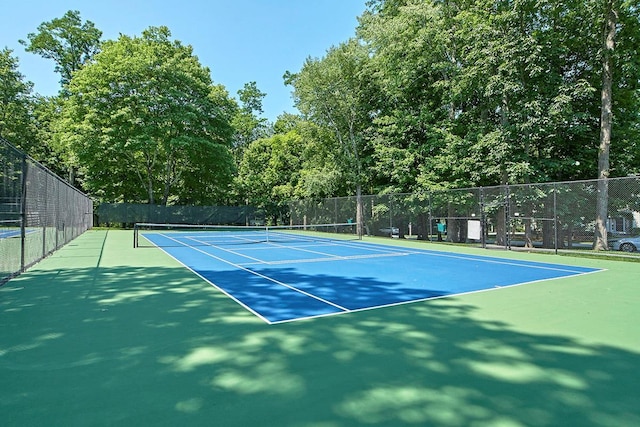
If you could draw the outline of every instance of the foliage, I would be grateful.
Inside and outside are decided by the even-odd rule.
[[[308,58],[300,72],[296,74],[288,73],[284,76],[286,83],[293,86],[296,105],[305,118],[331,131],[339,145],[342,156],[336,166],[341,169],[343,174],[351,180],[353,189],[359,188],[366,179],[363,167],[366,162],[366,142],[364,134],[370,123],[371,106],[369,101],[370,88],[364,67],[368,59],[368,50],[356,40],[352,39],[329,50],[323,59]]]
[[[253,142],[245,149],[239,168],[239,172],[237,185],[248,204],[264,209],[268,217],[272,218],[272,222],[277,222],[282,209],[294,194],[300,178],[299,173],[301,165],[302,138],[294,131],[284,134],[279,134],[269,138],[260,139]]]
[[[544,0],[500,1],[371,0],[359,20],[356,37],[329,48],[322,58],[308,58],[299,71],[285,73],[285,83],[291,86],[300,115],[284,114],[271,126],[261,117],[263,94],[254,82],[246,83],[234,102],[221,85],[214,85],[206,68],[194,57],[190,46],[170,41],[168,28],[150,28],[140,37],[123,36],[101,44],[101,34],[89,20],[83,23],[77,10],[39,26],[23,43],[28,50],[54,60],[64,86],[60,98],[31,97],[31,83],[25,83],[9,50],[2,53],[2,112],[0,132],[38,156],[48,158],[54,170],[68,170],[71,178],[80,165],[81,184],[98,199],[173,203],[250,202],[270,210],[276,217],[286,198],[340,196],[366,191],[377,193],[412,192],[504,184],[587,179],[597,177],[604,48],[605,4],[617,8],[615,50],[609,51],[612,68],[612,116],[609,176],[614,177],[640,173],[640,54],[640,5],[638,0]]]
[[[267,120],[258,116],[263,113],[262,101],[266,94],[260,91],[257,86],[256,82],[245,83],[244,88],[238,91],[238,95],[240,103],[240,107],[232,120],[232,125],[235,130],[234,142],[233,143],[235,153],[238,158],[242,155],[243,150],[253,141],[268,136]]]
[[[56,64],[55,69],[61,76],[61,82],[63,86],[69,83],[74,72],[90,61],[100,48],[100,39],[103,33],[96,28],[93,22],[89,21],[81,22],[80,11],[69,11],[61,18],[57,18],[39,25],[36,33],[29,33],[27,37],[29,41],[20,40],[21,44],[25,45],[28,52],[36,53],[48,59],[53,59]]]
[[[167,203],[213,202],[224,197],[232,174],[233,164],[229,149],[233,131],[229,123],[236,107],[223,88],[212,84],[208,69],[200,65],[191,48],[171,39],[167,27],[151,27],[139,37],[120,36],[118,40],[104,43],[102,51],[88,64],[74,74],[68,87],[70,95],[65,105],[59,127],[61,141],[75,153],[84,174],[84,185],[93,195],[109,201],[141,201]]]
[[[33,152],[36,147],[33,140],[35,129],[31,122],[34,100],[31,94],[33,85],[32,83],[24,81],[24,77],[18,70],[19,62],[17,58],[13,56],[11,50],[6,48],[0,51],[0,135],[9,140],[18,147],[28,152]]]
[[[253,206],[262,207],[275,223],[281,217],[291,199],[302,198],[323,198],[345,190],[342,172],[336,168],[337,160],[334,155],[337,147],[335,143],[331,144],[331,134],[322,128],[299,117],[285,116],[276,122],[276,127],[287,128],[286,132],[280,132],[270,137],[254,141],[244,150],[235,184],[241,199]]]

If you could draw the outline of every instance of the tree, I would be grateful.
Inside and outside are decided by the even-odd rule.
[[[459,162],[443,162],[446,149],[453,140],[449,123],[454,117],[454,96],[450,96],[448,90],[457,70],[457,56],[452,29],[456,27],[447,23],[441,7],[432,2],[404,1],[373,2],[372,9],[361,18],[358,33],[372,54],[367,66],[377,89],[371,97],[374,125],[371,134],[376,189],[380,191],[419,191],[421,186],[430,186],[455,177],[450,168]]]
[[[245,83],[244,88],[238,91],[238,95],[240,103],[240,107],[233,119],[232,124],[236,131],[234,139],[234,150],[238,159],[241,158],[242,152],[251,142],[264,137],[268,137],[267,132],[266,119],[258,117],[263,113],[262,105],[262,101],[266,94],[260,91],[257,86],[256,82]]]
[[[607,235],[608,201],[609,194],[608,189],[610,144],[611,146],[612,114],[613,108],[612,104],[613,70],[613,53],[615,46],[616,29],[618,17],[618,5],[616,0],[605,0],[603,41],[602,66],[602,75],[600,135],[600,143],[598,155],[598,190],[594,250],[604,250],[608,249]]]
[[[33,153],[37,146],[34,140],[35,129],[32,123],[33,110],[32,83],[24,81],[24,77],[18,70],[19,62],[17,58],[12,56],[12,51],[6,48],[0,51],[0,135],[7,139],[20,148],[29,153]]]
[[[61,18],[57,18],[39,25],[36,33],[28,33],[28,42],[20,39],[20,43],[26,46],[26,51],[36,53],[47,59],[53,59],[56,65],[54,70],[60,74],[62,87],[66,86],[71,80],[73,73],[90,61],[99,50],[102,32],[96,28],[93,22],[89,21],[82,22],[79,11],[69,11]]]
[[[229,150],[233,131],[230,122],[236,107],[223,88],[212,84],[209,70],[201,65],[193,54],[191,47],[170,39],[170,30],[165,27],[151,27],[143,32],[142,37],[120,36],[118,40],[106,42],[93,61],[76,72],[68,86],[70,97],[65,103],[62,119],[58,124],[61,141],[75,153],[84,175],[84,187],[101,200],[157,203],[197,202],[211,203],[225,195],[233,174],[233,160]]]
[[[283,221],[289,212],[289,202],[293,199],[319,199],[337,195],[346,195],[348,190],[345,184],[344,173],[339,167],[341,149],[332,132],[321,126],[297,116],[283,113],[276,121],[274,128],[276,132],[273,136],[256,140],[249,144],[243,152],[235,183],[235,188],[242,199],[252,205],[264,209],[273,222]]]
[[[594,160],[601,144],[601,170],[609,145],[603,140],[617,136],[606,175],[623,176],[638,170],[638,118],[640,70],[637,52],[640,34],[639,3],[635,0],[498,1],[474,0],[465,2],[408,0],[377,0],[369,3],[369,8],[361,18],[358,33],[372,54],[368,66],[380,96],[371,98],[375,104],[371,136],[377,188],[381,191],[416,191],[435,188],[586,179],[592,178],[599,168]],[[616,40],[616,49],[608,51],[602,37],[605,26]],[[604,23],[611,13],[603,14],[605,4],[614,9],[615,22]],[[603,61],[609,64],[609,89],[603,78]],[[601,227],[606,223],[606,208],[601,206]],[[607,193],[604,187],[600,193],[604,202]],[[603,108],[603,99],[609,99],[608,107]]]
[[[343,155],[343,159],[340,166],[345,172],[344,177],[349,177],[355,188],[358,201],[356,216],[360,235],[362,231],[362,204],[361,200],[362,186],[365,179],[364,161],[366,144],[365,131],[371,124],[371,113],[368,98],[370,94],[368,80],[364,74],[364,68],[369,54],[368,50],[354,38],[329,50],[323,59],[307,59],[301,71],[297,74],[285,73],[285,82],[293,86],[296,105],[306,118],[327,128],[332,131]]]
[[[249,144],[244,151],[239,167],[236,186],[249,204],[264,209],[271,222],[275,224],[285,216],[288,201],[296,196],[302,167],[302,156],[303,148],[302,139],[296,131],[291,131],[285,134],[278,134],[268,138],[259,139]]]

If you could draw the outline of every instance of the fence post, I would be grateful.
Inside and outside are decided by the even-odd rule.
[[[431,196],[432,192],[428,190],[428,202],[429,222],[429,241],[432,242],[433,228],[432,204],[431,200]]]
[[[482,248],[486,250],[486,218],[484,204],[484,192],[483,187],[480,187],[480,209],[481,231],[481,240]]]
[[[557,183],[553,183],[553,191],[554,195],[553,200],[554,225],[554,239],[555,253],[557,256],[558,252],[558,238],[559,234],[558,231],[558,224],[557,201]]]
[[[505,219],[505,249],[511,250],[511,244],[510,240],[511,236],[511,224],[510,201],[510,189],[508,184],[506,184],[505,189],[505,207],[504,211]]]
[[[43,174],[44,176],[43,197],[43,201],[44,207],[39,208],[45,211],[43,212],[45,213],[39,212],[40,221],[43,223],[41,225],[42,229],[42,258],[46,257],[47,233],[47,229],[49,218],[48,219],[49,212],[48,187],[48,178],[47,174]]]
[[[22,182],[21,183],[20,217],[20,237],[21,241],[20,246],[20,272],[25,271],[25,257],[26,235],[26,228],[27,216],[26,212],[27,204],[26,197],[27,199],[27,156],[23,153],[21,165],[22,170],[21,175]]]

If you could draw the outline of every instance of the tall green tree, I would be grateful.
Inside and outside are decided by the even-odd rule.
[[[558,2],[549,0],[498,1],[476,0],[465,2],[446,1],[389,0],[374,2],[360,20],[359,34],[372,52],[372,73],[384,97],[378,98],[376,121],[377,151],[381,171],[397,187],[418,182],[437,182],[446,177],[455,185],[487,185],[499,183],[592,178],[598,172],[593,157],[597,156],[600,110],[603,0]],[[618,33],[625,46],[613,53],[614,74],[613,89],[615,116],[613,131],[630,143],[638,119],[631,111],[637,107],[637,68],[638,1],[620,2]],[[409,176],[405,173],[392,174],[394,163],[414,172],[414,177],[396,184],[394,180]],[[621,149],[613,155],[625,160],[633,150]],[[419,167],[407,168],[411,164],[427,164],[422,178]],[[616,174],[625,175],[624,164],[617,163]]]
[[[302,142],[301,147],[302,151],[298,153],[301,160],[298,182],[294,197],[316,199],[336,196],[345,196],[353,193],[353,187],[349,187],[349,172],[344,171],[341,165],[343,160],[342,149],[333,132],[327,128],[305,119],[301,116],[289,114],[280,115],[274,125],[274,133],[281,134],[298,135]]]
[[[321,126],[297,116],[283,114],[276,122],[273,128],[280,130],[272,136],[254,141],[247,146],[243,153],[235,183],[235,187],[242,200],[265,210],[272,222],[284,221],[288,212],[288,204],[291,199],[318,199],[338,195],[346,195],[349,189],[345,186],[344,172],[339,168],[340,148],[332,132]]]
[[[250,205],[263,209],[270,222],[274,224],[283,221],[286,214],[288,201],[295,197],[298,189],[302,164],[301,155],[303,150],[302,139],[294,130],[284,134],[278,134],[271,137],[256,140],[249,144],[244,151],[239,167],[236,185],[240,193]]]
[[[24,76],[19,71],[19,59],[13,56],[10,49],[6,48],[0,51],[0,135],[28,153],[32,153],[38,148],[34,140],[35,134],[35,128],[32,123],[34,100],[32,93],[33,83],[24,80]]]
[[[12,50],[5,49],[0,52],[0,135],[7,139],[35,159],[46,165],[50,169],[61,176],[65,175],[64,164],[60,158],[60,154],[51,142],[51,121],[57,119],[57,111],[54,106],[57,98],[47,98],[32,93],[33,83],[24,80],[24,76],[19,71],[19,62],[17,58],[12,56]]]
[[[608,180],[610,173],[610,151],[613,114],[613,56],[618,19],[618,10],[619,6],[617,0],[605,0],[603,41],[602,46],[602,76],[600,134],[600,142],[598,154],[598,190],[594,250],[608,250],[606,222],[608,217],[608,200],[609,196],[608,185]]]
[[[68,94],[66,87],[71,80],[73,73],[89,62],[100,49],[102,32],[90,21],[82,21],[79,11],[67,11],[63,17],[54,19],[39,25],[36,32],[28,34],[27,39],[18,41],[25,46],[27,51],[37,54],[47,59],[52,59],[55,64],[55,72],[59,73],[61,86],[60,95],[64,96]],[[69,182],[77,186],[76,177],[77,173],[74,161],[74,156],[62,146],[56,144],[51,127],[57,122],[59,114],[59,101],[54,97],[38,97],[35,106],[35,110],[32,119],[37,129],[37,144],[38,150],[31,150],[30,153],[61,175],[66,175]]]
[[[235,130],[234,143],[234,150],[238,158],[242,156],[242,152],[251,142],[268,136],[267,119],[260,117],[263,112],[262,102],[266,94],[260,91],[257,86],[256,82],[245,83],[244,87],[237,92],[240,104],[237,112],[233,119],[232,123]]]
[[[230,121],[237,108],[224,89],[212,83],[209,70],[201,65],[190,47],[170,39],[171,33],[167,27],[150,27],[139,37],[120,36],[118,40],[104,43],[102,51],[94,57],[94,61],[75,72],[68,86],[70,96],[65,105],[63,119],[58,124],[60,139],[75,155],[83,173],[85,188],[103,200],[157,203],[213,203],[227,194],[233,171],[233,161],[230,150],[233,131]]]
[[[607,144],[599,134],[616,140],[612,156],[615,174],[624,175],[635,170],[638,123],[638,59],[638,2],[611,0],[568,1],[534,0],[510,1],[478,0],[464,1],[379,0],[370,2],[368,11],[361,17],[358,32],[372,53],[369,63],[381,97],[372,99],[376,103],[372,142],[379,188],[406,191],[443,186],[453,187],[593,178],[602,167]],[[622,42],[615,50],[607,49],[607,38],[615,37]],[[605,103],[601,101],[601,92],[608,101],[608,113],[601,116]],[[604,63],[609,63],[608,84],[603,78]],[[602,227],[607,217],[606,208],[601,208]],[[595,161],[600,151],[601,167]]]
[[[321,59],[308,58],[298,74],[285,74],[285,82],[293,86],[296,105],[306,118],[327,128],[332,131],[343,155],[340,166],[345,172],[344,177],[350,180],[355,190],[358,201],[358,226],[362,227],[362,212],[361,195],[363,185],[366,181],[365,164],[367,160],[367,148],[365,131],[371,124],[371,105],[368,100],[371,90],[365,71],[365,65],[369,58],[369,52],[357,39],[352,39],[328,50],[326,56]]]
[[[63,87],[71,81],[73,73],[89,62],[100,49],[100,39],[103,33],[90,21],[82,22],[80,11],[69,11],[61,18],[57,18],[39,25],[36,33],[29,33],[27,37],[28,41],[20,40],[20,43],[26,46],[26,50],[40,55],[55,62],[55,71],[61,74],[61,83]]]
[[[456,44],[451,30],[453,26],[446,23],[441,7],[433,2],[381,1],[373,4],[370,10],[361,17],[358,33],[373,54],[367,64],[368,72],[378,89],[371,97],[374,124],[371,137],[375,162],[373,170],[377,191],[416,191],[421,185],[428,186],[444,182],[444,177],[451,181],[455,179],[450,167],[458,163],[445,158],[445,149],[455,142],[450,127],[450,121],[455,114],[454,97],[449,89],[457,71]]]

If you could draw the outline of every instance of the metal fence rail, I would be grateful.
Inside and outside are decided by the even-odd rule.
[[[93,215],[93,205],[91,199],[54,174],[42,165],[0,137],[0,284],[21,272],[92,227]]]
[[[399,238],[466,243],[483,247],[496,246],[507,248],[518,247],[556,249],[591,249],[594,241],[598,180],[512,185],[434,191],[417,194],[395,194],[362,196],[364,229],[366,234]],[[608,208],[607,229],[609,242],[625,236],[640,235],[640,177],[608,178]],[[356,217],[356,197],[342,197],[316,201],[304,200],[291,202],[291,223],[344,222]]]

